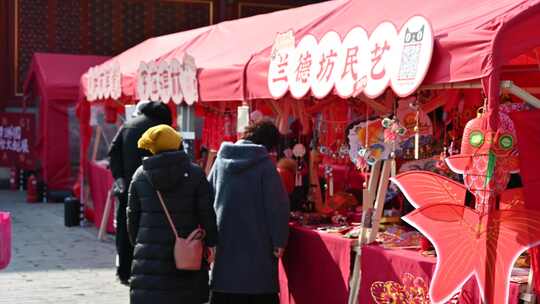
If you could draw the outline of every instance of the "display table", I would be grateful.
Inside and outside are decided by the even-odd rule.
[[[424,257],[415,251],[394,249],[385,249],[379,246],[364,246],[362,249],[362,260],[361,265],[362,273],[359,303],[378,303],[373,299],[391,296],[391,293],[397,294],[402,293],[409,296],[407,288],[413,284],[416,288],[413,292],[427,295],[429,290],[429,283],[435,271],[436,258],[432,257]],[[471,278],[464,286],[460,295],[456,295],[455,300],[449,303],[477,304],[481,303],[479,291],[476,282]],[[510,291],[509,304],[517,304],[519,300],[520,284],[514,283],[510,283]],[[392,286],[391,290],[383,288],[386,282],[386,287]],[[403,287],[401,291],[399,289]]]
[[[279,271],[281,304],[302,304],[333,303],[338,304],[347,303],[349,291],[349,278],[351,270],[351,250],[355,240],[346,239],[339,236],[327,233],[323,233],[297,226],[291,226],[288,246],[281,263]]]
[[[103,163],[97,162],[89,162],[88,166],[88,180],[94,211],[94,223],[99,229],[103,215],[108,194],[114,182],[113,178],[110,171]],[[113,200],[113,204],[111,207],[106,230],[109,233],[114,233],[115,231],[113,223],[114,213],[114,202],[117,200]]]
[[[347,239],[335,234],[320,232],[299,226],[291,226],[288,246],[279,268],[280,298],[280,304],[347,304],[349,294],[349,283],[354,255],[352,250],[355,245],[355,240]],[[378,303],[373,299],[371,288],[376,282],[386,282],[393,281],[397,284],[404,285],[403,278],[415,278],[417,283],[425,282],[424,292],[427,296],[429,283],[435,269],[436,261],[435,257],[424,257],[419,252],[411,250],[385,249],[379,246],[364,246],[362,250],[361,285],[359,300],[359,304]],[[471,280],[465,284],[460,298],[452,303],[475,304],[480,304],[480,298],[476,282]],[[512,282],[510,288],[510,304],[518,304],[520,285]],[[374,290],[375,295],[380,291]]]

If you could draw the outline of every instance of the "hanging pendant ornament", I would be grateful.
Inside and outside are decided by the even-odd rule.
[[[304,157],[306,153],[306,149],[304,145],[300,143],[296,144],[295,144],[293,148],[293,155],[297,158],[302,158]]]
[[[334,187],[333,170],[332,166],[328,165],[325,165],[325,175],[327,179],[328,183],[328,193],[330,197],[333,197],[334,195]]]
[[[346,158],[349,154],[349,149],[347,145],[346,144],[342,144],[339,149],[338,154],[340,159],[342,159]]]
[[[302,173],[304,165],[303,166],[304,162],[303,159],[306,153],[306,149],[304,145],[300,143],[294,145],[293,150],[293,152],[292,150],[294,156],[297,160],[297,165],[295,177],[295,186],[300,187],[303,185],[302,178]]]
[[[414,134],[414,159],[417,160],[420,158],[420,130],[419,126],[420,120],[420,106],[417,99],[413,102],[409,105],[413,110],[416,110],[415,125],[414,130],[413,128]]]
[[[303,161],[299,161],[296,168],[295,181],[295,185],[296,187],[300,187],[303,185],[302,178],[303,165]]]

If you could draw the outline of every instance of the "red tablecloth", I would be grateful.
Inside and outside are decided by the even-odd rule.
[[[351,268],[351,248],[353,241],[331,234],[318,232],[300,227],[291,227],[289,242],[279,270],[281,304],[330,304],[336,304],[347,303],[349,288],[349,279]]]
[[[94,224],[99,228],[103,216],[108,192],[111,188],[114,181],[110,171],[102,164],[95,162],[90,162],[88,166],[88,180],[93,204],[94,214]],[[114,212],[114,202],[113,204],[109,215],[107,227],[106,231],[109,233],[114,233],[115,231],[113,224]]]
[[[428,294],[430,280],[433,275],[436,263],[436,259],[432,257],[424,257],[415,251],[407,250],[390,250],[377,246],[364,246],[362,249],[362,261],[361,265],[362,273],[360,296],[359,302],[363,304],[366,303],[378,303],[373,299],[383,295],[385,291],[381,288],[382,284],[376,282],[392,282],[396,286],[403,286],[407,285],[407,281],[414,280],[421,285],[425,283],[424,294]],[[463,304],[480,304],[481,302],[477,286],[475,281],[471,279],[464,286],[458,303]],[[511,283],[510,288],[510,304],[517,304],[519,300],[519,293],[520,285],[515,283]]]
[[[347,304],[349,292],[349,282],[352,266],[352,250],[353,240],[346,239],[336,235],[323,233],[292,225],[287,249],[279,268],[280,294],[281,304]],[[362,251],[362,269],[361,288],[359,298],[360,304],[375,303],[371,294],[371,286],[378,281],[382,282],[393,281],[399,284],[403,284],[402,280],[408,272],[408,277],[421,278],[426,284],[425,290],[427,295],[429,283],[435,269],[436,259],[432,257],[424,257],[415,251],[405,250],[386,250],[378,246],[363,246]],[[458,303],[467,304],[481,304],[476,281],[470,280],[464,287]],[[518,304],[520,284],[511,283],[510,288],[510,304]]]

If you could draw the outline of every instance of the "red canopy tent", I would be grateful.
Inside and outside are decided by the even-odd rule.
[[[514,0],[493,1],[485,0],[465,4],[458,0],[440,2],[435,5],[426,5],[425,1],[396,2],[391,0],[385,0],[374,2],[353,0],[348,2],[337,10],[329,13],[325,19],[295,32],[296,40],[309,33],[319,39],[330,30],[336,31],[343,37],[352,27],[361,26],[370,34],[382,20],[387,20],[400,27],[411,16],[420,14],[426,17],[431,23],[434,33],[435,44],[429,71],[423,84],[433,84],[452,83],[483,79],[492,85],[492,94],[497,93],[496,82],[503,66],[509,63],[516,64],[538,64],[538,57],[531,49],[540,46],[540,39],[538,34],[540,23],[540,1]],[[270,56],[271,44],[252,58],[246,70],[246,79],[247,99],[271,98],[267,85],[267,74]],[[512,62],[510,61],[521,54],[527,54]],[[384,18],[380,15],[384,11]]]
[[[104,62],[108,57],[36,53],[33,58],[29,73],[24,85],[24,94],[33,92],[40,97],[39,108],[39,120],[37,136],[37,155],[40,160],[43,178],[49,189],[58,190],[64,190],[72,187],[73,177],[71,173],[71,168],[68,121],[68,108],[74,106],[79,96],[79,80],[81,76],[89,67]]]
[[[217,101],[244,100],[244,78],[249,76],[245,74],[246,65],[255,53],[267,47],[272,45],[277,32],[286,31],[290,29],[297,31],[309,26],[319,23],[349,1],[337,0],[278,12],[230,21],[202,28],[165,36],[150,39],[111,59],[104,64],[117,62],[120,66],[122,77],[122,96],[135,97],[136,73],[140,62],[153,60],[160,61],[175,58],[181,60],[186,52],[194,57],[198,68],[199,94],[201,101]],[[82,89],[86,92],[86,73],[81,79]]]
[[[135,74],[140,61],[154,60],[159,61],[174,58],[181,59],[186,52],[195,58],[199,72],[198,76],[200,101],[241,100],[271,98],[267,88],[266,81],[270,52],[276,33],[293,29],[297,41],[306,34],[313,34],[319,39],[328,31],[333,30],[344,36],[352,27],[361,26],[370,32],[383,20],[387,20],[399,26],[413,15],[421,14],[431,21],[435,37],[435,47],[430,69],[424,84],[452,83],[485,78],[499,74],[501,67],[517,56],[529,52],[530,56],[524,56],[520,63],[537,63],[537,57],[531,50],[540,44],[540,38],[534,34],[538,27],[540,10],[539,1],[512,0],[494,1],[484,0],[469,4],[461,10],[463,3],[457,0],[427,6],[420,0],[404,3],[387,0],[372,2],[356,0],[335,0],[288,10],[223,23],[198,29],[151,39],[113,58],[108,62],[119,62],[122,75],[122,92],[124,96],[134,96]],[[82,86],[86,91],[86,82],[82,80]],[[380,17],[384,10],[384,18]]]

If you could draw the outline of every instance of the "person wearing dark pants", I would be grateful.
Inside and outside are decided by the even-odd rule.
[[[279,142],[280,136],[278,130],[271,122],[264,121],[248,127],[242,139],[234,144],[224,143],[219,150],[217,158],[209,176],[209,180],[215,191],[214,207],[216,211],[218,227],[218,241],[215,263],[212,272],[211,290],[212,288],[211,304],[279,304],[278,262],[284,251],[288,237],[289,199],[275,165],[269,155]]]
[[[118,200],[115,217],[116,227],[117,269],[116,275],[122,284],[128,285],[131,274],[131,266],[133,258],[133,248],[129,240],[127,231],[126,212],[128,200],[128,195],[127,191],[133,175],[138,167],[142,164],[142,158],[151,154],[146,151],[138,148],[137,143],[142,134],[148,129],[159,124],[164,124],[171,125],[172,121],[171,113],[168,107],[164,104],[160,102],[140,102],[137,106],[135,117],[124,124],[119,130],[115,136],[110,146],[108,154],[110,158],[110,170],[115,181],[113,187],[113,193],[117,196]]]
[[[115,243],[117,250],[117,262],[116,260],[117,271],[116,275],[122,284],[127,285],[131,272],[131,265],[133,258],[133,248],[129,240],[127,231],[126,210],[128,201],[127,196],[127,191],[116,193],[117,198],[117,202],[115,210],[115,222],[116,232]]]

